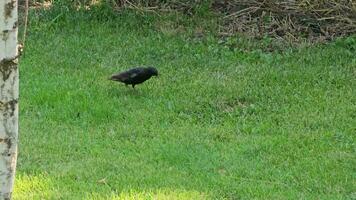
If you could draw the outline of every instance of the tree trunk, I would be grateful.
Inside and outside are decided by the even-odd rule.
[[[7,199],[11,199],[13,185],[14,183],[17,154],[18,128],[18,112],[19,80],[17,58],[18,54],[17,45],[17,24],[18,26],[17,17],[17,0],[0,0],[0,200]]]

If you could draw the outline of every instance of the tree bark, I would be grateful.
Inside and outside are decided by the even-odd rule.
[[[17,0],[0,0],[0,200],[7,199],[11,199],[12,191],[14,182],[17,156],[18,130],[18,107],[19,85],[19,79],[17,59],[18,55],[17,38],[17,27],[18,23],[17,6]]]

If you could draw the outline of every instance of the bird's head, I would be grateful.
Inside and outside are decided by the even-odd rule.
[[[156,68],[152,67],[147,67],[148,72],[153,76],[158,76],[158,70]]]

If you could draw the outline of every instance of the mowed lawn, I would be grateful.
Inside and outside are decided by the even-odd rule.
[[[114,21],[80,20],[56,25],[56,20],[40,22],[30,27],[25,54],[20,61],[20,141],[14,199],[334,199],[356,199],[356,56],[356,38],[338,40],[329,44],[271,53],[258,50],[244,50],[245,43],[238,38],[234,48],[208,33],[205,37],[194,37],[193,31],[154,19],[124,15]],[[137,65],[152,65],[158,68],[160,75],[133,89],[106,79],[113,73],[124,70]]]

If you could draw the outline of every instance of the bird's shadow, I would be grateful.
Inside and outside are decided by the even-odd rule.
[[[111,87],[108,92],[108,94],[109,96],[119,98],[126,97],[131,96],[129,97],[137,98],[146,97],[147,95],[147,94],[145,90],[141,88],[142,89],[135,88],[134,90],[132,87],[126,86],[120,86],[116,87]]]

